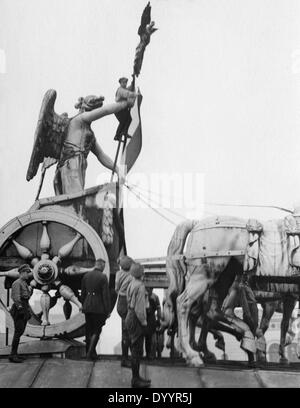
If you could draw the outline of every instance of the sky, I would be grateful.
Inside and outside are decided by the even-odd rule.
[[[300,147],[298,142],[299,118],[300,54],[299,1],[208,0],[204,1],[154,0],[152,4],[152,18],[159,29],[153,36],[145,54],[142,70],[137,82],[144,97],[142,105],[143,147],[142,152],[132,171],[132,175],[146,175],[149,184],[154,173],[167,175],[202,174],[204,184],[203,201],[213,203],[280,205],[291,209],[300,198],[298,183]],[[1,0],[0,33],[0,49],[4,50],[6,58],[6,74],[0,74],[0,152],[1,156],[0,173],[1,200],[0,225],[32,206],[38,185],[39,176],[29,183],[25,179],[33,142],[33,137],[42,98],[47,88],[57,89],[56,112],[75,114],[74,104],[79,96],[91,94],[103,94],[108,102],[113,101],[119,76],[131,76],[135,48],[138,42],[137,30],[144,5],[141,1],[65,0],[43,1]],[[148,208],[125,210],[128,250],[136,257],[163,256],[175,226]],[[116,148],[113,137],[117,122],[113,115],[92,124],[97,139],[106,152],[113,158]],[[260,209],[205,206],[207,214],[213,213],[262,218],[285,216],[282,212],[271,212]],[[90,154],[86,183],[87,187],[95,185],[105,170]],[[52,196],[53,167],[47,174],[41,197]],[[185,205],[175,211],[196,218],[202,206],[198,203],[192,210]],[[175,224],[183,218],[171,216]],[[160,240],[155,239],[159,228]]]
[[[143,149],[132,171],[133,182],[142,175],[146,177],[146,189],[151,187],[152,174],[181,177],[187,172],[193,185],[193,192],[198,189],[196,174],[201,174],[201,196],[193,206],[185,204],[175,210],[184,216],[196,218],[203,216],[203,202],[215,203],[276,205],[293,208],[295,202],[300,201],[299,180],[300,161],[299,126],[300,53],[299,2],[274,0],[253,1],[243,0],[152,0],[152,18],[159,30],[153,34],[150,45],[146,49],[142,70],[137,82],[144,97],[141,110],[143,131]],[[33,203],[39,181],[39,176],[29,183],[25,179],[33,143],[33,136],[42,99],[47,89],[54,88],[57,92],[56,112],[75,114],[74,105],[78,97],[90,94],[103,94],[108,102],[113,102],[119,76],[131,76],[135,48],[138,42],[137,30],[145,3],[139,0],[122,1],[116,0],[53,0],[0,0],[0,47],[6,58],[6,73],[0,74],[0,178],[1,196],[0,226],[28,209]],[[127,244],[129,252],[135,257],[162,256],[165,252],[175,226],[148,208],[129,209],[125,212]],[[113,138],[117,123],[113,115],[92,124],[98,141],[111,158],[115,155],[116,145]],[[204,206],[206,214],[229,214],[243,217],[272,218],[282,217],[286,213],[250,208]],[[96,185],[105,170],[91,153],[89,157],[86,187]],[[41,197],[53,196],[52,182],[54,171],[52,167],[46,176]],[[172,196],[181,193],[172,186],[170,193],[164,189],[158,193]],[[184,218],[164,212],[176,224]]]
[[[241,207],[216,207],[205,203],[276,205],[292,209],[300,200],[300,97],[300,3],[295,0],[152,0],[152,18],[159,30],[154,33],[146,50],[141,73],[137,81],[144,98],[141,109],[143,133],[143,148],[127,182],[138,183],[147,190],[155,178],[164,176],[166,180],[184,180],[185,174],[192,187],[187,193],[171,185],[158,191],[159,195],[179,196],[187,201],[174,210],[182,216],[197,218],[217,214],[226,214],[246,218],[282,218],[287,214],[277,210]],[[43,94],[51,87],[57,91],[56,112],[75,115],[74,105],[80,95],[103,94],[106,102],[113,102],[119,77],[131,75],[135,48],[139,40],[137,33],[141,14],[147,2],[139,0],[25,0],[0,0],[0,66],[5,56],[5,73],[0,73],[0,226],[31,207],[38,188],[39,176],[28,183],[25,178],[33,144],[33,138]],[[184,218],[164,212],[173,224],[148,208],[126,208],[125,213],[125,227],[128,253],[135,258],[164,256],[176,223]],[[113,158],[116,148],[113,138],[117,123],[113,115],[93,123],[96,138],[106,152]],[[97,184],[105,170],[91,154],[88,159],[86,188]],[[52,184],[54,167],[46,175],[41,197],[54,196]]]

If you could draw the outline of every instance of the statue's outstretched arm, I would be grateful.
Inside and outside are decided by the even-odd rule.
[[[85,112],[81,114],[83,120],[90,123],[105,116],[112,114],[114,114],[122,110],[128,106],[128,102],[126,101],[122,101],[120,102],[112,103],[93,110],[88,112]]]
[[[101,164],[105,167],[111,170],[113,170],[114,164],[113,160],[107,155],[105,154],[103,150],[98,143],[99,142],[95,142],[94,146],[91,151],[93,152],[98,159]],[[117,165],[115,170],[118,175],[119,173],[118,168]]]

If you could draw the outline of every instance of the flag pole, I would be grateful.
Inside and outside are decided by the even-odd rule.
[[[113,167],[111,177],[110,183],[111,182],[113,181],[113,178],[115,171],[118,158],[121,144],[122,143],[122,139],[120,139],[118,143],[118,145],[116,153]]]
[[[40,182],[39,185],[37,193],[35,200],[36,202],[39,198],[39,197],[43,184],[46,171],[46,168],[43,168],[41,174]]]

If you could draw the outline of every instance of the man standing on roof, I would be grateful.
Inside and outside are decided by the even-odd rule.
[[[18,268],[18,271],[20,276],[17,280],[13,282],[11,296],[14,303],[13,304],[10,312],[14,321],[14,334],[12,342],[11,354],[9,360],[14,363],[19,363],[23,362],[23,358],[19,356],[17,352],[21,336],[22,336],[25,331],[27,323],[31,316],[30,308],[29,303],[29,299],[32,293],[32,289],[27,283],[31,270],[28,264],[24,264]]]
[[[148,301],[148,306],[146,310],[147,314],[147,329],[145,337],[145,341],[146,357],[152,361],[156,356],[157,342],[157,337],[156,332],[158,327],[160,327],[161,313],[161,308],[159,299],[157,295],[153,292],[153,288],[147,287]]]
[[[122,320],[122,340],[121,344],[122,348],[122,352],[121,367],[131,367],[130,361],[128,359],[128,354],[130,343],[129,334],[125,324],[125,321],[127,313],[127,300],[126,295],[127,289],[129,284],[133,278],[129,271],[133,261],[129,256],[124,256],[119,259],[119,265],[121,269],[116,273],[115,290],[118,293],[117,311]]]
[[[102,329],[105,324],[106,320],[109,316],[111,311],[110,298],[108,279],[103,273],[105,266],[105,261],[102,259],[98,259],[95,264],[95,268],[83,276],[81,286],[81,296],[82,310],[85,315],[86,325],[86,349],[87,353],[86,358],[88,360],[97,360],[96,348]]]
[[[132,379],[131,384],[133,388],[145,388],[150,386],[151,381],[143,378],[139,375],[140,364],[140,360],[143,355],[144,332],[147,326],[146,309],[146,290],[142,278],[144,274],[144,269],[141,264],[133,263],[130,268],[130,272],[133,277],[132,281],[129,284],[127,290],[127,299],[128,311],[125,322],[129,334],[131,345],[132,365]]]

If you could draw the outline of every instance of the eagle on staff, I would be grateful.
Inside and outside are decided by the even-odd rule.
[[[140,73],[146,47],[150,42],[151,35],[158,29],[154,27],[155,23],[154,21],[151,21],[151,7],[149,1],[142,14],[141,21],[138,31],[138,35],[140,36],[140,42],[137,47],[136,50],[134,62],[134,74],[137,78]]]

